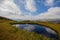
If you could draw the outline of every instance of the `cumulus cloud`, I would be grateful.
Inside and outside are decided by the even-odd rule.
[[[26,20],[51,20],[49,19],[54,20],[56,19],[57,21],[59,19],[60,21],[60,7],[51,7],[53,8],[49,8],[47,12],[41,13],[38,15],[34,16],[30,15],[26,15],[22,17],[21,18],[21,19]]]
[[[46,6],[53,6],[54,2],[54,0],[46,0],[45,3]]]
[[[14,20],[18,19],[17,20],[23,19],[21,20],[42,20],[47,19],[45,20],[54,19],[59,19],[60,21],[60,7],[53,7],[49,8],[47,12],[41,13],[40,14],[35,16],[31,15],[26,15],[22,16],[22,12],[21,11],[18,7],[14,2],[13,0],[12,1],[10,0],[0,0],[0,16],[6,17],[12,19],[16,19]],[[31,12],[36,11],[36,9],[34,5],[34,3],[35,5],[34,0],[26,0],[26,5],[25,5],[28,11],[29,10]],[[50,4],[50,3],[49,2],[49,4]],[[30,13],[29,12],[29,14],[30,14]]]
[[[13,18],[17,18],[21,16],[22,14],[21,10],[20,10],[16,4],[15,5],[14,0],[0,0],[0,16],[1,16],[13,19]]]
[[[25,7],[25,8],[31,12],[35,12],[36,11],[35,2],[34,0],[26,0]]]
[[[48,10],[48,11],[39,15],[42,19],[60,19],[60,7],[53,7],[49,9]]]

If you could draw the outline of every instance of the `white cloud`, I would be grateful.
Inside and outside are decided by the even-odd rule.
[[[48,10],[48,11],[44,13],[40,13],[42,14],[36,16],[38,20],[39,19],[47,19],[45,20],[54,19],[52,20],[56,19],[60,19],[60,7],[53,7],[49,9]]]
[[[44,20],[42,21],[46,20],[50,20],[51,19],[52,20],[57,19],[58,20],[59,19],[60,21],[60,7],[51,7],[53,8],[49,8],[47,12],[41,13],[40,14],[36,16],[28,15],[22,17],[19,19],[28,20]]]
[[[15,5],[14,0],[0,0],[0,16],[2,16],[13,19],[13,18],[17,18],[21,16],[22,14],[21,10],[20,10],[16,4]]]
[[[45,3],[46,6],[53,6],[54,4],[54,0],[46,0]]]
[[[25,8],[31,12],[35,12],[36,10],[35,1],[33,0],[26,0],[25,7]]]
[[[31,15],[28,15],[22,16],[22,12],[21,11],[18,7],[13,1],[9,0],[0,0],[0,16],[7,17],[7,18],[16,19],[14,20],[18,19],[29,20],[40,20],[47,19],[45,20],[54,19],[60,19],[60,7],[53,7],[49,8],[47,12],[41,13],[40,14],[35,16]],[[35,7],[31,5],[33,2],[31,4],[30,3],[30,1],[27,5],[29,4],[31,6],[26,6],[27,8],[28,9],[32,12],[33,11],[37,10],[36,9]],[[31,7],[31,8],[30,9],[30,7]],[[30,14],[30,13],[29,12],[29,14]],[[35,10],[34,10],[34,9],[35,9]]]

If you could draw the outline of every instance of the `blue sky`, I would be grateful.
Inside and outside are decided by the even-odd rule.
[[[51,8],[51,6],[46,6],[45,3],[44,3],[46,0],[34,0],[35,1],[35,6],[37,10],[33,12],[30,12],[30,11],[25,9],[25,7],[24,7],[24,3],[23,3],[25,0],[23,0],[23,1],[22,0],[15,0],[15,2],[18,6],[21,6],[19,8],[21,8],[21,9],[24,15],[28,14],[29,12],[32,13],[32,15],[38,15],[38,14],[48,11],[49,8]],[[60,7],[60,0],[54,0],[54,5],[52,7]],[[22,1],[22,2],[21,2]]]
[[[60,20],[60,0],[0,0],[0,16],[6,17],[14,20],[51,20],[49,19],[56,20]]]
[[[30,12],[33,14],[31,15],[36,15],[41,13],[47,11],[49,7],[45,6],[43,3],[39,3],[39,0],[35,0],[35,4],[36,2],[35,6],[37,10],[33,12]],[[21,3],[20,4],[19,0],[15,0],[15,3],[19,6],[20,6],[21,9],[24,15],[26,13],[27,14],[31,11],[28,10],[26,10],[23,3],[24,1]]]

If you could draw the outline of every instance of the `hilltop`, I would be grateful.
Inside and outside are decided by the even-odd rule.
[[[11,20],[12,22],[12,20],[5,17],[0,16],[0,20]]]
[[[59,32],[60,28],[60,26],[59,28],[60,24],[55,24],[57,23],[53,24],[55,23],[45,22],[39,22],[27,21],[18,22],[13,20],[2,17],[0,17],[0,40],[53,40],[55,39],[50,39],[52,38],[46,37],[46,36],[41,34],[37,34],[33,32],[27,32],[15,27],[16,26],[12,26],[11,23],[18,23],[16,24],[20,23],[18,24],[25,23],[34,23],[43,25],[48,26],[56,30],[57,30],[57,31],[60,36],[60,30]],[[2,20],[3,20],[3,21],[2,22]],[[43,38],[44,38],[45,39],[43,39]]]
[[[0,16],[0,23],[2,23],[6,22],[7,23],[11,22],[15,22],[17,21],[4,17]]]
[[[42,40],[43,39],[42,36],[44,35],[36,34],[33,32],[27,32],[15,27],[16,26],[12,26],[10,23],[17,23],[15,21],[2,17],[0,17],[1,18],[0,21],[0,40]],[[44,36],[44,39],[47,39],[47,37]],[[2,20],[3,20],[3,21],[2,22]],[[50,38],[48,38],[48,39],[49,39]]]

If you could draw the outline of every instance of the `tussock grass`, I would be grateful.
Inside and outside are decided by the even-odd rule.
[[[18,23],[14,21],[10,21],[4,20],[4,22],[0,20],[0,40],[55,40],[55,39],[47,37],[46,36],[41,34],[37,34],[33,32],[30,32],[24,31],[18,28],[12,26],[10,23]],[[59,32],[60,28],[60,26],[59,28],[60,24],[53,23],[45,22],[31,22],[31,23],[35,24],[33,23],[38,23],[39,24],[48,26],[56,30],[57,30],[57,31],[59,34],[60,36],[60,30]],[[19,23],[20,23],[20,22],[19,21]]]

